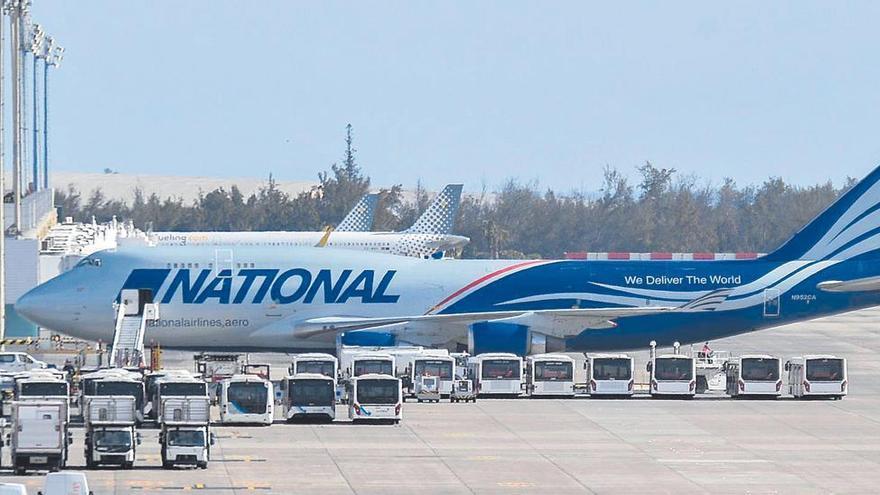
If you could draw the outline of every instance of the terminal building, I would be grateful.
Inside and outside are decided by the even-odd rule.
[[[21,227],[17,230],[14,224],[15,214],[11,191],[5,195],[4,208],[5,255],[6,265],[5,277],[6,289],[5,296],[6,338],[38,337],[40,331],[36,326],[15,313],[14,304],[19,297],[32,288],[71,268],[82,258],[96,251],[116,247],[120,239],[145,235],[130,225],[115,221],[104,224],[76,222],[69,217],[59,221],[58,212],[54,204],[54,189],[48,188],[25,195],[21,201]]]

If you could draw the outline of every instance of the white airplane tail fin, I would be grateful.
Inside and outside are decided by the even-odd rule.
[[[409,233],[432,234],[449,234],[452,230],[461,198],[462,184],[449,184],[437,195],[429,206],[410,228],[406,229],[404,232]]]
[[[344,232],[367,232],[371,230],[373,222],[376,206],[378,202],[378,194],[374,193],[364,195],[360,200],[339,224],[334,230]]]

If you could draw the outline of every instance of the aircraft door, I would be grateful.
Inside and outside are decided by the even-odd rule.
[[[215,268],[218,274],[223,272],[224,270],[228,270],[228,276],[233,276],[234,260],[233,249],[215,249]]]
[[[764,300],[763,315],[766,317],[776,317],[780,316],[780,307],[781,299],[779,290],[774,288],[770,288],[764,290]]]
[[[120,297],[121,301],[125,306],[125,312],[126,316],[135,316],[142,315],[144,310],[144,306],[153,302],[153,293],[152,289],[122,289]]]

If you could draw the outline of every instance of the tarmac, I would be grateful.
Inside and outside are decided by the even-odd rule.
[[[94,494],[138,494],[201,491],[217,494],[273,493],[333,494],[602,493],[876,493],[880,484],[880,337],[880,308],[714,341],[712,348],[736,353],[757,352],[789,357],[808,353],[829,353],[848,358],[850,395],[841,401],[735,400],[713,394],[693,400],[663,400],[533,399],[481,400],[474,404],[422,404],[406,402],[401,425],[353,425],[343,419],[329,425],[290,425],[280,422],[268,427],[215,426],[217,441],[207,470],[161,470],[156,429],[141,429],[143,439],[133,471],[112,468],[86,471]],[[83,429],[75,428],[70,465],[72,470],[82,470]],[[42,487],[43,475],[16,477],[3,470],[2,481],[24,483],[32,494]],[[274,375],[282,375],[289,358],[283,355],[252,355],[252,361],[271,361]],[[165,353],[165,366],[192,369],[191,353]],[[647,352],[636,354],[637,368],[644,369]],[[337,416],[345,418],[346,409],[340,405]],[[8,454],[4,452],[3,465],[8,467]]]

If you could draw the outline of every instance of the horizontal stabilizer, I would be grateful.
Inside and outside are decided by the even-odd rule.
[[[823,291],[844,293],[855,292],[867,292],[880,290],[880,276],[870,277],[845,281],[833,280],[821,282],[817,284],[817,288]]]

